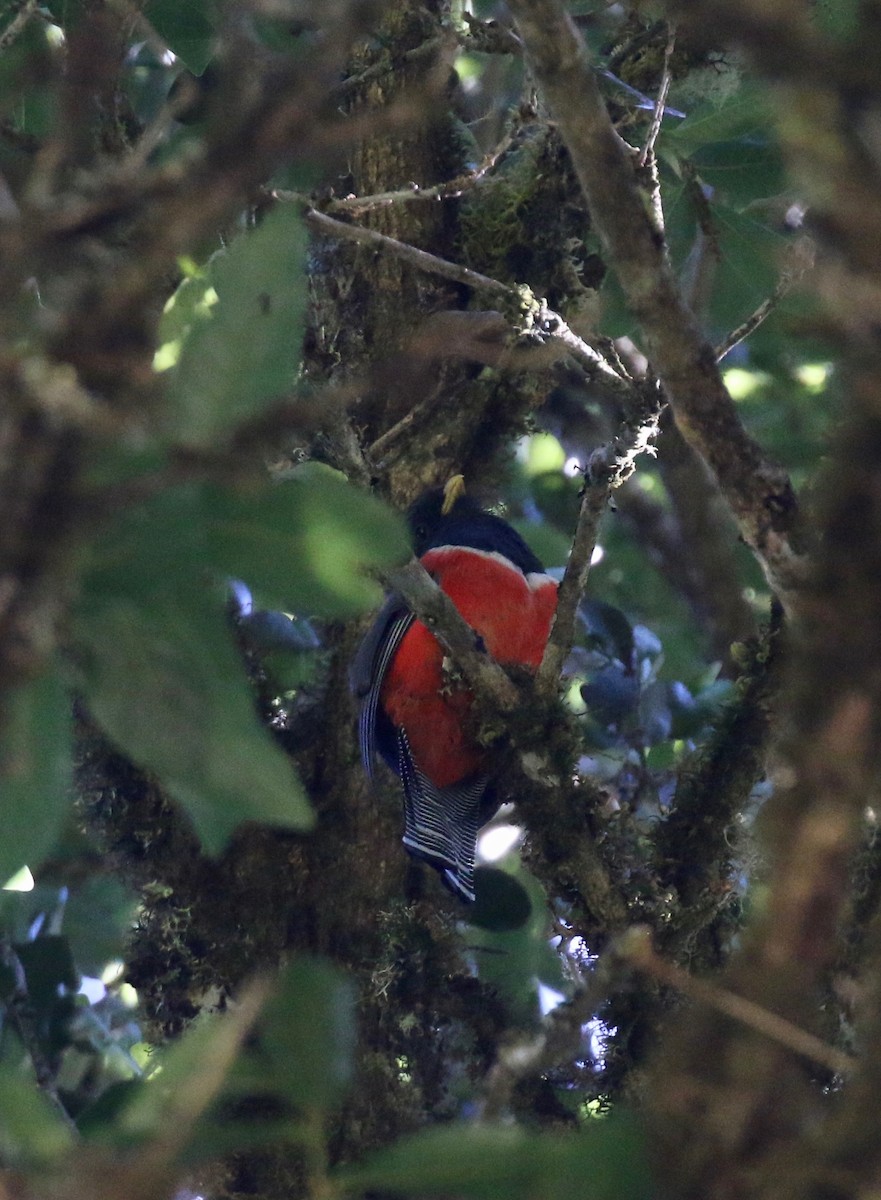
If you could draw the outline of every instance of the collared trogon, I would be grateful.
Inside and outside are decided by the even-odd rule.
[[[359,649],[352,671],[353,688],[362,701],[359,723],[360,751],[370,778],[376,751],[401,778],[404,794],[404,845],[412,855],[426,860],[439,871],[447,886],[466,901],[474,900],[476,834],[498,809],[488,754],[467,732],[472,693],[445,670],[445,651],[425,625],[414,617],[400,597],[391,595]],[[456,476],[442,489],[432,489],[415,502],[408,514],[415,554],[499,663],[536,669],[541,661],[556,605],[557,586],[517,532],[503,520],[488,513],[464,493],[462,476]]]

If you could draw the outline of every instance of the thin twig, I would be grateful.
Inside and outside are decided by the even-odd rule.
[[[796,1054],[837,1074],[848,1075],[856,1068],[857,1060],[775,1013],[746,998],[705,980],[696,978],[657,955],[651,945],[649,932],[644,926],[630,930],[616,945],[616,952],[632,965],[694,1000],[716,1010],[785,1047]]]
[[[813,264],[812,248],[804,242],[797,245],[793,260],[782,272],[777,284],[771,293],[742,324],[729,333],[715,349],[716,361],[721,362],[733,348],[745,340],[761,325],[774,309]]]
[[[585,590],[600,521],[605,512],[610,494],[632,474],[636,458],[640,453],[652,451],[660,414],[660,393],[653,388],[648,411],[617,436],[614,441],[593,453],[585,469],[585,481],[578,521],[564,576],[559,588],[556,611],[551,631],[536,678],[536,690],[539,695],[552,695],[556,690],[562,669],[574,643],[578,608]]]
[[[304,215],[305,222],[318,232],[331,236],[354,241],[392,252],[401,259],[418,268],[468,286],[494,294],[517,295],[516,290],[496,280],[373,230],[336,220],[314,209],[308,209]],[[275,193],[278,198],[284,199],[284,193]]]
[[[348,196],[332,199],[325,208],[329,213],[346,212],[356,215],[377,208],[425,200],[456,198],[477,185],[493,167],[501,156],[510,146],[513,139],[508,135],[496,149],[486,155],[482,163],[473,171],[446,182],[423,188],[415,182],[407,188],[364,196]],[[283,199],[295,198],[293,193],[277,192],[278,196]]]
[[[356,75],[347,77],[334,86],[332,94],[335,99],[339,100],[349,96],[365,85],[385,76],[401,73],[401,64],[410,64],[419,62],[441,50],[448,44],[449,36],[445,34],[431,38],[407,51],[398,62],[384,58],[368,67]]]
[[[654,147],[660,132],[671,82],[670,63],[675,44],[676,33],[675,26],[669,29],[667,42],[665,48],[662,76],[658,94],[647,139],[639,158],[639,167],[644,167],[654,152]]]
[[[337,220],[311,208],[304,213],[305,222],[319,233],[367,244],[394,254],[418,269],[442,276],[484,292],[522,299],[521,290],[373,230]],[[572,331],[560,315],[541,305],[535,329],[547,337],[558,341],[588,368],[590,376],[605,384],[620,397],[632,398],[633,382],[622,377],[601,353]],[[290,193],[275,192],[276,199],[290,198]]]
[[[598,378],[610,391],[621,399],[632,400],[634,393],[634,382],[630,376],[622,373],[601,353],[573,331],[560,315],[550,310],[546,309],[539,327],[551,337],[559,341],[586,367],[591,378]]]

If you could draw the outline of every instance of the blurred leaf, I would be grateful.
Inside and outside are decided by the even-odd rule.
[[[89,707],[108,734],[136,764],[156,773],[172,795],[185,806],[208,853],[218,853],[238,824],[249,819],[300,830],[310,828],[314,819],[291,764],[256,718],[252,698],[220,606],[210,594],[192,585],[135,597],[108,595],[80,612],[75,630],[82,656],[82,684]]]
[[[117,879],[109,875],[96,875],[71,888],[69,897],[65,906],[63,928],[71,947],[76,965],[83,973],[98,976],[109,961],[122,958],[134,921],[137,905],[136,897]]]
[[[141,1079],[128,1079],[113,1083],[103,1091],[96,1101],[84,1109],[77,1118],[77,1128],[84,1137],[101,1137],[105,1135],[112,1136],[115,1124],[119,1121],[122,1113],[148,1083]]]
[[[32,1081],[19,1078],[8,1069],[2,1068],[0,1072],[0,1159],[5,1167],[24,1167],[50,1163],[74,1145],[72,1132],[59,1113],[36,1087]]]
[[[639,698],[639,683],[633,672],[627,672],[616,664],[611,664],[597,672],[580,689],[581,696],[588,708],[592,718],[602,726],[619,725],[634,709]]]
[[[591,1123],[580,1132],[569,1135],[539,1135],[516,1128],[470,1125],[455,1125],[431,1129],[401,1141],[360,1166],[340,1171],[338,1178],[348,1190],[471,1195],[482,1200],[531,1200],[537,1195],[549,1200],[646,1200],[655,1194],[646,1163],[641,1131],[631,1118],[615,1116]]]
[[[546,568],[561,566],[566,563],[571,546],[571,538],[568,538],[552,525],[546,521],[539,522],[516,520],[510,522]]]
[[[634,652],[634,636],[632,626],[623,612],[617,607],[592,597],[584,597],[578,606],[578,617],[589,638],[590,644],[601,649],[609,658],[618,660],[627,668],[632,664]]]
[[[152,1156],[173,1163],[187,1157],[199,1124],[221,1091],[243,1043],[257,1018],[268,994],[268,984],[262,983],[250,987],[228,1012],[202,1018],[186,1032],[182,1038],[156,1058],[155,1068],[143,1087],[129,1089],[129,1096],[123,1096],[117,1128],[124,1139],[150,1140]]]
[[[301,656],[309,654],[319,648],[320,642],[306,619],[297,620],[280,611],[260,610],[239,618],[251,644],[262,655],[278,652]]]
[[[86,0],[46,0],[45,6],[55,22],[63,28],[67,29],[79,19],[85,8]]]
[[[215,490],[208,493],[207,510],[208,553],[210,561],[223,569],[228,576],[243,579],[267,605],[312,615],[347,616],[380,602],[380,585],[361,574],[361,568],[405,561],[411,552],[403,520],[377,499],[351,486],[343,476],[315,462],[296,469],[280,482],[237,493]]]
[[[216,5],[213,0],[148,0],[143,13],[169,49],[196,75],[200,75],[211,60],[217,20]]]
[[[784,234],[753,216],[740,213],[721,204],[713,205],[713,214],[718,226],[722,263],[713,293],[710,315],[714,326],[723,331],[736,327],[774,290],[780,276],[783,253],[789,240]]]
[[[35,865],[50,850],[58,836],[68,809],[68,789],[70,785],[72,728],[71,700],[56,670],[50,667],[41,677],[9,694],[6,720],[0,738],[0,801],[4,822],[3,836],[0,840],[0,882],[4,882],[25,863]]]
[[[76,990],[79,985],[79,975],[75,966],[68,938],[57,935],[46,935],[15,947],[16,953],[25,971],[29,1001],[38,1012],[49,1008],[62,990]]]
[[[241,580],[258,594],[261,604],[302,615],[347,616],[379,603],[381,586],[361,573],[363,568],[402,562],[411,554],[403,519],[379,500],[351,486],[342,475],[318,464],[306,464],[278,483],[263,478],[237,491],[194,485],[171,488],[137,508],[124,510],[94,548],[84,587],[84,607],[112,595],[136,600],[177,582],[196,581],[208,568],[218,581]]]
[[[283,396],[292,387],[300,357],[306,294],[304,266],[306,240],[303,225],[294,207],[282,205],[269,214],[260,226],[235,238],[228,249],[215,255],[207,267],[205,282],[214,289],[217,299],[191,327],[176,365],[169,374],[167,435],[189,446],[208,446],[242,422],[259,414],[268,402]],[[182,287],[198,288],[187,280]]]
[[[857,35],[860,26],[861,8],[860,0],[815,0],[812,10],[812,16],[823,32],[839,40],[847,40]]]
[[[297,959],[282,972],[276,992],[270,1000],[260,1023],[259,1040],[273,1066],[277,1090],[293,1103],[312,1108],[326,1108],[338,1099],[351,1078],[356,1040],[354,991],[344,975],[329,963],[304,957]]]
[[[70,1042],[69,1024],[75,1009],[74,994],[79,985],[79,975],[75,967],[67,938],[55,935],[39,936],[36,940],[15,945],[15,952],[24,970],[28,997],[29,1015],[36,1035],[47,1058],[52,1059]]]

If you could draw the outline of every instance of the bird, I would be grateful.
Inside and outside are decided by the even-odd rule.
[[[490,751],[476,743],[468,729],[473,696],[466,683],[450,676],[441,644],[398,595],[390,594],[355,656],[351,672],[352,688],[361,705],[358,724],[360,755],[371,782],[377,753],[400,778],[403,792],[404,823],[403,844],[411,856],[426,861],[438,871],[444,884],[465,903],[475,901],[475,859],[478,830],[498,811]],[[420,496],[407,512],[414,554],[478,636],[474,640],[500,664],[536,670],[541,660],[556,610],[557,584],[515,529],[466,494],[463,476],[457,475]]]

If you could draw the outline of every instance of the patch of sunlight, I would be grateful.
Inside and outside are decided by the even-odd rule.
[[[123,1005],[127,1008],[132,1009],[136,1008],[138,1004],[138,997],[136,989],[129,983],[125,982],[120,985],[118,992],[118,996]]]
[[[182,347],[182,339],[178,338],[165,343],[157,349],[154,355],[152,366],[155,373],[161,373],[175,366],[179,359]]]
[[[462,86],[468,91],[476,85],[481,73],[481,65],[477,58],[471,55],[463,55],[456,58],[454,62],[454,69]]]
[[[77,994],[86,997],[90,1005],[95,1005],[101,1002],[106,995],[106,988],[104,984],[100,979],[85,975],[81,977],[79,990]]]
[[[23,866],[4,884],[2,890],[6,891],[27,892],[34,890],[35,882],[32,874],[27,866]]]
[[[201,278],[204,273],[204,267],[191,257],[185,255],[178,258],[177,262],[179,268],[184,275],[189,278]]]
[[[522,829],[515,825],[506,823],[493,826],[481,834],[478,840],[477,847],[478,855],[481,861],[489,863],[499,861],[514,848],[522,835]]]
[[[551,434],[541,433],[531,436],[526,442],[526,465],[528,474],[532,476],[563,469],[566,462],[566,454],[558,439]]]
[[[141,1070],[145,1070],[149,1064],[156,1066],[156,1061],[152,1054],[152,1048],[149,1043],[143,1042],[139,1042],[132,1045],[129,1052],[131,1056]],[[155,1073],[158,1073],[159,1067]]]
[[[734,401],[745,400],[755,393],[761,386],[767,382],[767,377],[764,373],[736,367],[725,371],[723,377],[726,388]]]
[[[564,1002],[566,998],[564,994],[538,980],[538,994],[539,1008],[542,1016],[546,1016]]]
[[[796,369],[795,374],[799,382],[811,393],[820,393],[825,387],[831,372],[831,363],[810,363],[803,364]]]
[[[109,986],[119,981],[125,969],[125,963],[121,960],[117,959],[109,962],[104,966],[100,976],[101,981],[105,986]]]

